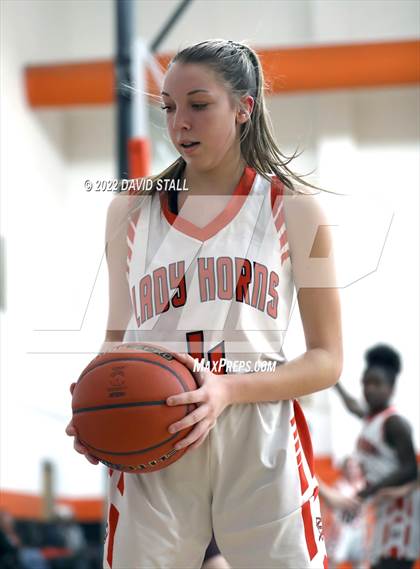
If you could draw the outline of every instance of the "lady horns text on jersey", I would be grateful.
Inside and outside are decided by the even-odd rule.
[[[278,312],[278,296],[277,287],[279,283],[279,275],[274,271],[269,271],[265,265],[245,258],[221,256],[217,258],[213,257],[201,257],[196,260],[200,300],[203,303],[217,299],[244,303],[262,312],[266,312],[271,318],[276,319]],[[185,261],[178,261],[165,266],[159,267],[152,272],[144,275],[137,284],[131,287],[131,295],[134,312],[138,327],[148,320],[173,308],[178,308],[187,305],[187,288],[185,272]]]

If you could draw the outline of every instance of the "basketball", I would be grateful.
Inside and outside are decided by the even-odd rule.
[[[141,343],[131,343],[118,345],[113,351],[101,354],[92,360],[81,374],[74,389],[72,401],[73,420],[80,442],[88,448],[90,454],[110,468],[130,473],[145,473],[157,471],[175,462],[187,451],[186,447],[177,451],[173,448],[177,441],[185,437],[192,427],[173,434],[168,433],[168,426],[189,414],[196,406],[192,404],[169,407],[165,402],[169,396],[196,389],[197,385],[191,372],[172,355],[160,347]]]

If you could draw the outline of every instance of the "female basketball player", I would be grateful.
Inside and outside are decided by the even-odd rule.
[[[176,179],[189,192],[143,192],[131,197],[120,195],[110,205],[107,223],[107,257],[110,279],[109,326],[101,352],[123,341],[147,341],[168,347],[194,372],[199,389],[168,399],[167,405],[197,403],[196,410],[169,428],[171,433],[193,426],[193,430],[174,448],[188,446],[188,452],[170,467],[144,475],[123,475],[115,470],[109,478],[109,515],[104,564],[108,568],[199,568],[213,530],[224,557],[233,567],[298,569],[327,567],[310,439],[306,423],[296,398],[334,385],[342,370],[341,316],[327,221],[315,198],[304,193],[305,182],[292,173],[273,139],[264,100],[264,81],[260,61],[252,48],[226,40],[208,40],[183,49],[172,60],[165,76],[162,97],[169,136],[181,157],[155,180]],[[282,349],[295,287],[307,348],[301,356],[287,362]],[[96,462],[76,439],[74,448]],[[194,361],[208,361],[205,369],[194,370]],[[77,435],[70,424],[67,433]]]
[[[397,487],[415,481],[417,476],[416,458],[410,428],[406,420],[400,416],[390,403],[396,379],[401,369],[400,355],[391,347],[384,345],[377,345],[366,352],[365,357],[367,365],[362,378],[364,396],[367,406],[366,410],[345,391],[339,383],[336,387],[348,410],[365,421],[357,445],[357,455],[365,476],[367,486],[357,494],[361,500],[376,497],[383,489]],[[376,523],[370,555],[373,569],[410,569],[419,554],[419,518],[420,514],[419,493],[414,491],[401,497],[385,496],[376,500]]]

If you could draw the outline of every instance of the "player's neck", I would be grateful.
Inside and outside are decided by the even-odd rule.
[[[240,153],[238,156],[232,157],[226,156],[221,163],[211,170],[202,171],[196,169],[192,166],[187,164],[184,171],[185,185],[189,190],[188,195],[232,195],[240,180],[243,174],[246,164]]]
[[[389,408],[390,407],[390,403],[388,402],[380,406],[373,408],[374,409],[370,408],[368,411],[368,416],[371,418],[383,412]]]

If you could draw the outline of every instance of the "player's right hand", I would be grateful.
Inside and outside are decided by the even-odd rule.
[[[67,426],[65,431],[68,436],[74,436],[74,448],[78,453],[83,454],[88,461],[92,464],[96,465],[100,462],[95,457],[91,455],[86,447],[78,440],[77,436],[77,432],[73,424],[73,420],[71,420]],[[77,383],[72,383],[70,387],[71,396]]]

